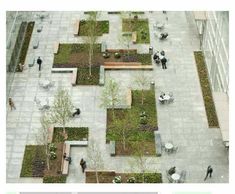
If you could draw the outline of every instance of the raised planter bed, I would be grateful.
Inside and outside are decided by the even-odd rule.
[[[98,36],[101,36],[106,33],[109,33],[109,22],[108,20],[106,21],[97,21],[96,28],[96,34],[94,35]],[[80,20],[79,26],[79,30],[78,35],[81,36],[87,36],[88,26],[90,21],[88,20]]]
[[[210,83],[208,77],[207,69],[204,58],[203,53],[200,51],[195,51],[194,54],[197,68],[200,82],[202,93],[204,101],[205,108],[208,122],[209,127],[213,128],[218,127],[219,127],[219,123],[218,120],[214,103],[213,96],[211,90]]]

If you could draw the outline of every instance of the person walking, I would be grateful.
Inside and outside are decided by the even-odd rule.
[[[167,69],[166,65],[167,59],[164,57],[162,57],[161,61],[162,65],[162,69]]]
[[[12,99],[13,98],[9,98],[9,105],[11,109],[12,111],[12,109],[16,109],[16,108]]]
[[[204,182],[207,178],[209,174],[210,179],[212,177],[213,169],[210,164],[207,169],[206,176],[204,179]]]
[[[42,59],[39,57],[38,56],[37,63],[39,67],[39,71],[41,71],[41,69]]]
[[[83,174],[86,168],[86,161],[82,158],[80,162],[80,165],[82,169]]]

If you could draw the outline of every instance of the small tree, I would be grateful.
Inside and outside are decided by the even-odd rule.
[[[149,77],[144,74],[144,72],[142,72],[138,74],[135,78],[135,82],[137,83],[138,87],[142,88],[141,89],[141,103],[143,106],[144,102],[144,92],[145,88],[149,86],[150,82],[149,81]]]
[[[87,156],[88,154],[89,163],[89,167],[95,171],[96,181],[98,184],[99,182],[99,176],[98,171],[103,169],[104,168],[104,164],[102,156],[103,156],[100,149],[99,145],[92,139],[90,139],[89,142]]]
[[[89,56],[88,58],[89,70],[89,74],[91,77],[92,73],[92,65],[94,53],[95,46],[97,38],[96,32],[97,30],[97,23],[98,13],[97,11],[93,11],[88,14],[89,16],[87,22],[87,27],[88,25],[87,32],[87,37],[85,37],[86,41],[88,44],[88,52]]]
[[[40,127],[39,132],[36,136],[36,138],[38,143],[43,145],[45,148],[46,157],[46,161],[47,169],[50,170],[50,158],[49,141],[49,130],[48,132],[51,123],[50,122],[48,115],[45,113],[43,113],[40,118],[41,128]]]
[[[55,95],[53,105],[51,108],[51,111],[50,118],[53,123],[55,123],[59,124],[63,126],[63,131],[64,137],[66,137],[66,133],[65,126],[67,122],[71,119],[72,114],[73,106],[70,95],[69,95],[67,90],[63,89],[58,89],[57,93]]]
[[[135,134],[134,130],[136,130],[138,125],[138,121],[135,118],[137,117],[129,110],[125,111],[124,117],[126,118],[118,119],[114,119],[112,123],[109,127],[110,132],[109,133],[109,134],[113,139],[118,140],[122,142],[123,150],[126,150],[126,145],[130,140],[131,137],[134,132]]]
[[[101,97],[101,107],[103,107],[107,108],[111,106],[112,110],[113,118],[114,120],[115,115],[114,111],[115,105],[121,101],[120,94],[119,96],[120,89],[118,83],[111,79],[110,79],[105,82],[107,83],[104,88]]]
[[[145,180],[145,175],[148,171],[148,164],[150,159],[146,155],[145,153],[147,149],[146,141],[144,137],[145,135],[143,134],[144,132],[142,133],[142,134],[138,135],[136,140],[131,142],[132,143],[131,145],[132,149],[134,152],[134,161],[132,161],[131,166],[137,167],[140,172],[141,172],[142,176],[142,181],[144,184]]]

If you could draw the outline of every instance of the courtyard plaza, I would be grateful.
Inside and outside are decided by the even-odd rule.
[[[229,170],[228,151],[224,148],[220,128],[208,128],[204,104],[193,52],[199,50],[199,40],[197,32],[190,15],[186,12],[167,12],[167,16],[161,12],[146,12],[143,16],[138,16],[149,19],[150,44],[133,44],[130,48],[136,48],[139,53],[146,53],[151,45],[154,51],[165,50],[168,60],[166,71],[153,62],[154,70],[145,72],[149,77],[149,83],[154,81],[158,122],[158,129],[164,142],[172,141],[178,148],[178,152],[170,154],[163,152],[161,157],[147,157],[148,170],[162,173],[163,182],[168,183],[166,171],[173,166],[181,170],[187,170],[186,183],[204,183],[204,179],[208,165],[212,166],[214,170],[212,178],[205,181],[211,183],[227,183],[229,179]],[[40,73],[36,64],[32,67],[26,67],[21,73],[15,73],[9,96],[15,101],[16,110],[11,110],[7,106],[6,151],[6,164],[7,169],[6,178],[8,183],[25,182],[32,183],[36,182],[41,183],[43,178],[20,178],[21,167],[26,145],[37,144],[35,137],[41,125],[40,120],[41,112],[36,105],[34,100],[36,95],[42,101],[48,99],[51,104],[56,90],[59,86],[67,89],[72,98],[73,104],[81,109],[81,115],[72,119],[66,126],[84,126],[89,127],[89,139],[94,139],[101,148],[105,170],[114,170],[118,172],[132,172],[134,168],[130,166],[131,156],[119,156],[111,157],[109,151],[109,144],[106,144],[106,109],[100,107],[100,97],[102,90],[102,86],[71,86],[71,73],[51,73],[53,62],[53,46],[54,42],[65,43],[83,43],[84,39],[73,36],[73,24],[76,19],[85,19],[83,12],[48,12],[49,16],[42,21],[43,29],[39,35],[34,29],[26,60],[26,64],[34,58],[41,57],[43,61]],[[121,19],[118,15],[101,12],[100,20],[109,20],[109,33],[99,37],[97,42],[105,41],[108,48],[123,48],[117,37],[121,34]],[[67,183],[85,183],[85,174],[83,174],[79,163],[82,158],[87,159],[87,147],[71,147],[71,154],[72,162],[69,168],[69,173],[67,179]],[[123,70],[121,71],[106,71],[104,75],[118,82],[123,90],[127,88],[139,89],[133,79],[142,70]],[[157,21],[164,22],[169,36],[166,41],[160,41],[154,34],[154,25]],[[175,99],[173,103],[165,105],[160,104],[157,99],[162,91],[172,92]],[[46,90],[39,86],[39,82],[44,79],[48,79],[54,82],[56,86]],[[32,43],[37,37],[41,41],[38,49],[33,49]],[[35,18],[28,18],[30,22]],[[36,27],[39,21],[35,23]],[[146,89],[150,89],[150,85]]]

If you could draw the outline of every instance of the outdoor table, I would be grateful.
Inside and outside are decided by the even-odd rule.
[[[179,181],[180,177],[180,175],[176,173],[175,173],[171,175],[171,177],[173,180],[173,182],[177,183]]]
[[[155,26],[159,29],[161,29],[165,26],[164,25],[163,23],[159,23]]]
[[[169,101],[171,97],[168,95],[164,95],[164,100],[168,101],[168,99]]]
[[[172,150],[174,146],[173,145],[172,143],[166,143],[165,146],[167,152],[168,150],[168,152]]]

